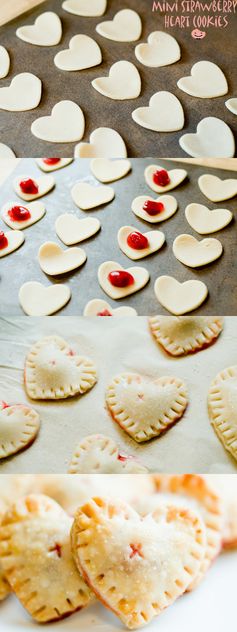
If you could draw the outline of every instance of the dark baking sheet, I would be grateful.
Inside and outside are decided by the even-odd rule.
[[[235,289],[237,274],[237,241],[236,218],[221,232],[213,234],[223,243],[224,253],[220,259],[205,267],[196,270],[183,266],[172,254],[172,244],[175,237],[182,233],[192,234],[199,239],[203,238],[193,231],[185,219],[184,211],[187,203],[196,202],[204,204],[210,208],[225,207],[235,212],[237,198],[215,205],[208,201],[200,191],[197,182],[199,176],[204,173],[211,173],[222,178],[236,177],[236,172],[209,169],[197,166],[186,165],[176,162],[148,158],[132,160],[132,172],[124,178],[111,184],[115,191],[115,199],[111,203],[93,211],[83,212],[74,205],[70,193],[73,184],[82,179],[91,183],[95,181],[90,171],[90,160],[78,159],[65,168],[54,172],[56,188],[43,198],[47,211],[45,217],[37,223],[25,230],[25,244],[16,252],[0,260],[0,315],[12,315],[23,314],[18,302],[18,290],[25,281],[39,281],[47,285],[55,281],[68,283],[72,292],[71,302],[59,313],[65,315],[81,315],[87,302],[94,298],[103,298],[115,307],[124,304],[132,306],[137,309],[139,315],[166,313],[155,297],[153,288],[155,279],[162,274],[172,275],[180,281],[197,278],[205,282],[209,290],[209,297],[196,313],[204,314],[237,315],[237,294]],[[41,270],[37,260],[37,253],[40,246],[45,240],[54,240],[65,247],[57,237],[54,228],[55,218],[62,213],[73,211],[78,217],[95,216],[101,220],[102,228],[96,236],[78,245],[85,249],[88,257],[86,264],[73,273],[61,276],[55,279],[46,276]],[[138,219],[130,209],[133,198],[140,195],[155,195],[145,183],[144,170],[146,166],[154,163],[168,168],[183,167],[188,170],[188,178],[178,187],[171,192],[178,201],[179,209],[172,218],[156,226]],[[114,260],[126,267],[137,265],[147,267],[151,276],[150,281],[144,289],[121,301],[114,301],[107,296],[100,287],[97,278],[98,267],[104,260]],[[166,243],[159,252],[134,263],[121,252],[117,243],[117,231],[123,225],[134,225],[144,232],[156,227],[164,231],[166,238]],[[33,159],[24,159],[0,189],[0,200],[2,205],[17,198],[13,191],[12,182],[16,174],[36,176],[42,173]],[[0,230],[6,230],[6,225],[0,219]]]
[[[31,124],[38,116],[49,115],[54,104],[63,99],[72,99],[82,107],[86,117],[86,127],[84,141],[88,141],[90,133],[98,126],[107,126],[115,128],[123,137],[126,143],[129,156],[154,156],[179,157],[188,155],[180,148],[178,140],[184,133],[195,132],[198,122],[205,116],[216,116],[226,121],[234,133],[237,141],[236,118],[225,106],[225,101],[235,95],[236,87],[237,68],[234,62],[236,47],[236,14],[228,14],[229,26],[221,29],[210,27],[207,32],[207,36],[202,40],[195,40],[191,36],[192,27],[188,29],[172,28],[166,31],[175,36],[181,45],[182,59],[174,65],[157,69],[147,68],[139,63],[134,54],[134,49],[137,43],[122,43],[113,42],[102,37],[95,30],[95,25],[104,20],[111,19],[117,11],[128,7],[137,11],[142,18],[143,26],[141,41],[145,41],[149,33],[155,30],[164,30],[164,16],[152,12],[153,0],[108,0],[108,8],[105,15],[99,18],[83,18],[69,14],[62,9],[62,0],[48,0],[48,1],[14,20],[0,29],[0,43],[6,46],[11,56],[11,67],[9,76],[1,81],[1,86],[8,85],[13,76],[21,72],[29,71],[40,77],[43,83],[43,98],[38,108],[32,111],[19,113],[0,112],[0,139],[15,150],[16,156],[55,156],[65,157],[73,155],[74,144],[50,144],[35,138],[30,132]],[[131,113],[135,108],[148,105],[150,97],[159,90],[169,90],[179,98],[185,110],[185,129],[175,133],[155,133],[139,126],[131,119]],[[111,64],[122,59],[132,61],[138,67],[142,80],[142,91],[139,99],[120,102],[103,97],[92,88],[91,81],[98,76],[107,76]],[[194,98],[179,90],[176,84],[178,79],[190,73],[191,66],[199,60],[208,60],[217,63],[225,73],[229,86],[228,95],[213,99],[202,99]],[[95,38],[101,47],[103,55],[103,62],[101,66],[80,72],[63,72],[56,68],[53,59],[58,51],[67,47],[72,36],[79,33],[85,33]],[[59,14],[63,24],[63,38],[58,46],[45,48],[29,45],[16,37],[16,29],[21,25],[33,23],[36,17],[46,10],[53,10]]]

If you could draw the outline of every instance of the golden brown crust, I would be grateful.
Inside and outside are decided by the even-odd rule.
[[[223,328],[223,318],[219,317],[191,316],[155,316],[148,319],[150,330],[156,341],[164,348],[166,352],[173,356],[181,356],[197,352],[202,350],[213,344],[220,334]]]

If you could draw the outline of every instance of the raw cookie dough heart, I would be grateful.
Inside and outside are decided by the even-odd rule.
[[[93,174],[100,182],[106,183],[114,181],[123,178],[131,169],[131,162],[125,159],[123,160],[111,160],[104,158],[93,158],[90,164],[90,167]]]
[[[237,115],[237,98],[235,97],[236,98],[232,98],[226,101],[225,104],[228,110],[234,114]]]
[[[229,126],[222,120],[218,118],[209,116],[201,120],[197,126],[197,132],[192,134],[186,134],[180,137],[179,142],[182,149],[189,155],[193,157],[206,157],[229,158],[233,157],[235,153],[235,142],[233,134]]]
[[[67,143],[81,140],[84,134],[85,124],[85,120],[83,112],[79,105],[70,100],[64,100],[57,103],[52,110],[51,115],[38,118],[31,124],[31,131],[33,135],[42,140],[55,143]]]
[[[96,26],[96,30],[99,34],[108,39],[119,42],[130,42],[138,40],[140,37],[142,29],[142,24],[140,16],[134,11],[130,9],[125,9],[117,12],[113,19],[113,20],[100,23]]]
[[[44,273],[51,276],[55,276],[68,273],[84,264],[87,258],[85,251],[81,248],[74,247],[64,250],[55,242],[47,241],[39,248],[38,255],[38,259],[40,266]]]
[[[83,210],[90,210],[99,206],[106,204],[110,202],[114,199],[115,194],[112,187],[106,186],[94,186],[89,184],[85,182],[79,182],[73,186],[71,192],[72,198],[74,202],[77,206]]]
[[[133,260],[138,260],[149,255],[158,251],[163,245],[165,241],[165,234],[161,231],[155,230],[144,233],[139,232],[135,227],[129,226],[124,226],[119,229],[117,238],[119,246],[122,251],[128,257]],[[129,245],[129,239],[132,240],[133,246]]]
[[[89,143],[82,142],[75,146],[75,157],[88,158],[127,158],[127,151],[126,146],[120,134],[111,128],[105,127],[99,127],[91,133]]]
[[[148,469],[139,464],[135,457],[121,454],[117,445],[113,439],[100,434],[95,434],[85,438],[78,444],[71,461],[68,472],[70,474],[97,473],[106,473],[127,474],[144,473]]]
[[[75,612],[88,604],[91,598],[91,592],[79,573],[73,560],[70,542],[70,532],[72,520],[54,500],[43,495],[33,494],[19,499],[4,515],[0,529],[0,553],[2,565],[11,587],[23,606],[36,621],[43,622],[59,620]]]
[[[174,169],[167,171],[162,167],[153,164],[146,167],[144,174],[146,183],[154,192],[161,193],[165,193],[175,188],[182,183],[187,176],[187,172],[183,169]],[[169,183],[165,185],[161,185],[157,184],[154,180],[155,174],[158,172],[164,172],[168,175],[167,179],[169,179]]]
[[[207,234],[211,233],[216,232],[226,227],[231,221],[233,217],[232,213],[227,209],[219,209],[209,210],[206,206],[196,203],[191,203],[186,207],[185,211],[185,215],[188,222],[193,229],[200,234]]]
[[[60,159],[54,158],[39,158],[41,159],[36,159],[36,162],[40,169],[44,171],[45,172],[50,172],[58,170],[65,167],[70,164],[73,160],[73,158],[58,158]]]
[[[217,435],[223,444],[226,450],[237,460],[237,365],[235,365],[222,370],[213,381],[209,390],[208,401],[209,416],[214,429]]]
[[[6,48],[5,47],[0,45],[0,79],[4,78],[8,75],[10,67],[10,57],[8,52]]]
[[[15,178],[13,183],[14,189],[18,196],[22,198],[26,202],[35,200],[45,195],[53,189],[55,185],[55,181],[52,175],[45,175],[38,177],[34,177],[32,178],[28,176],[20,175]],[[39,189],[33,193],[27,193],[23,191],[20,185],[22,181],[26,181],[28,180],[32,181],[34,185]]]
[[[102,63],[102,55],[101,50],[97,42],[87,35],[79,34],[71,38],[69,44],[69,48],[61,51],[55,56],[54,61],[55,65],[60,69],[67,71],[77,71],[93,67]]]
[[[13,231],[8,231],[5,233],[2,231],[0,231],[0,258],[10,254],[16,250],[21,246],[24,241],[24,236],[20,231],[16,230],[11,230]]]
[[[11,159],[16,157],[15,154],[12,149],[5,144],[4,143],[0,143],[0,158],[3,159]]]
[[[103,15],[105,12],[107,4],[107,0],[91,0],[88,4],[88,0],[65,0],[62,5],[63,9],[70,13],[84,17],[97,17]]]
[[[149,282],[149,273],[144,267],[132,267],[125,270],[119,263],[112,261],[106,261],[99,266],[98,273],[98,278],[100,285],[106,294],[114,300],[123,298],[140,290]],[[114,285],[110,282],[113,276]],[[121,279],[121,285],[120,282],[120,277]]]
[[[184,125],[184,112],[181,104],[178,98],[170,92],[166,91],[161,91],[154,94],[150,99],[148,107],[140,107],[132,112],[132,119],[141,126],[147,129],[159,132],[167,132],[176,131],[182,129]]]
[[[228,85],[224,74],[220,68],[215,63],[208,61],[202,61],[195,63],[191,70],[191,76],[183,77],[177,82],[179,88],[191,96],[203,98],[212,98],[219,97],[226,94],[228,91]]]
[[[38,16],[35,21],[34,25],[29,25],[23,26],[17,29],[16,34],[20,39],[26,42],[34,45],[43,46],[52,46],[56,45],[60,42],[62,35],[62,26],[61,21],[58,15],[51,11],[47,11]]]
[[[197,240],[194,236],[187,234],[182,234],[175,238],[173,245],[173,252],[176,258],[182,263],[187,266],[194,268],[210,264],[221,256],[223,249],[221,242],[215,238],[206,238],[200,241]]]
[[[92,236],[99,231],[101,226],[100,221],[96,218],[87,217],[82,219],[77,218],[76,216],[71,213],[65,213],[58,217],[55,223],[55,229],[58,236],[64,244],[68,246],[76,244],[87,239]]]
[[[205,284],[198,280],[190,280],[183,283],[178,282],[174,277],[164,275],[157,278],[155,282],[154,289],[156,297],[163,307],[172,313],[178,316],[186,313],[198,308],[205,300],[208,294],[208,290]]]
[[[133,200],[132,205],[132,210],[136,216],[148,222],[152,223],[156,223],[164,221],[169,218],[177,211],[178,205],[176,200],[173,196],[169,195],[163,195],[155,199],[148,196],[139,196]]]
[[[61,284],[57,284],[47,287],[40,283],[31,281],[33,282],[28,282],[22,285],[19,291],[19,303],[26,314],[30,316],[49,316],[60,310],[67,304],[71,297],[71,292],[68,286]]]
[[[137,313],[135,309],[131,307],[124,306],[113,309],[110,304],[105,301],[101,299],[91,299],[87,304],[83,312],[83,316],[93,317],[100,316],[98,317],[109,316],[124,317],[137,316]]]
[[[3,221],[12,229],[17,232],[26,228],[39,221],[45,214],[45,206],[40,202],[33,202],[23,206],[17,202],[13,202],[4,205],[2,209],[1,214]],[[12,209],[16,209],[18,208],[22,209],[22,211],[26,210],[26,212],[30,213],[30,217],[18,221],[11,217]]]
[[[152,333],[156,341],[172,356],[182,356],[202,350],[211,345],[219,336],[223,328],[223,319],[219,317],[187,316],[154,316],[149,319],[149,325]]]
[[[135,54],[140,63],[149,67],[160,67],[172,64],[178,61],[181,57],[181,53],[179,45],[175,38],[166,32],[158,31],[153,31],[148,37],[148,43],[143,43],[136,46],[135,50]]]
[[[176,600],[188,587],[199,571],[206,545],[205,528],[197,513],[180,507],[164,505],[144,519],[124,501],[108,500],[98,497],[88,501],[76,514],[72,530],[72,542],[74,558],[80,571],[86,576],[88,582],[104,605],[115,613],[128,629],[136,629],[148,623]]]
[[[141,80],[139,72],[133,63],[126,61],[119,61],[111,66],[108,77],[100,77],[93,80],[92,85],[98,92],[105,96],[115,100],[135,99],[140,95],[141,89]]]
[[[11,84],[7,87],[0,87],[0,109],[6,110],[11,112],[18,111],[28,111],[37,108],[41,100],[42,90],[42,83],[40,79],[32,73],[25,72],[17,75],[12,79]]]
[[[48,336],[35,343],[26,356],[24,380],[25,378],[25,386],[28,396],[32,399],[63,399],[74,396],[78,394],[83,394],[92,388],[97,380],[96,368],[90,358],[79,356],[68,345],[63,339],[57,336]]]
[[[205,196],[213,202],[217,202],[229,199],[237,195],[237,179],[228,179],[222,180],[216,176],[208,174],[204,174],[198,178],[198,184],[201,191]]]
[[[29,446],[35,439],[40,427],[40,421],[38,413],[27,406],[20,404],[10,405],[3,401],[0,401],[0,433],[1,437],[0,448],[0,459],[8,457]]]

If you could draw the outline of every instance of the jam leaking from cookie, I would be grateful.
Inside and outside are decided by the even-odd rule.
[[[131,544],[129,545],[130,551],[129,558],[132,559],[136,556],[143,558],[142,547],[142,545],[140,544]]]
[[[141,233],[138,231],[133,231],[128,235],[127,239],[127,243],[130,248],[137,250],[142,250],[149,247],[149,241],[146,236]]]
[[[43,158],[42,160],[46,165],[51,166],[58,164],[61,160],[60,158]]]
[[[17,222],[29,220],[31,218],[31,214],[29,210],[26,208],[25,207],[16,205],[10,209],[9,208],[8,214],[9,218],[13,221],[15,221]]]
[[[9,404],[2,400],[1,402],[0,400],[0,409],[3,410],[10,407]]]
[[[116,271],[116,270],[109,273],[108,278],[109,282],[115,287],[122,288],[130,286],[130,285],[134,284],[134,277],[128,272],[124,270],[120,270]]]
[[[164,207],[165,208],[163,203],[154,201],[152,200],[147,200],[144,202],[143,209],[147,214],[151,216],[155,216],[159,214],[164,211]]]
[[[21,180],[19,184],[19,186],[21,190],[24,194],[28,194],[33,195],[38,194],[39,190],[39,188],[37,184],[33,179],[29,178],[24,178],[26,179]]]
[[[158,170],[154,172],[153,177],[153,182],[157,185],[161,187],[165,187],[170,184],[170,178],[168,173],[166,170],[162,169],[163,170]]]
[[[4,232],[2,231],[0,231],[0,250],[1,250],[5,249],[8,245],[8,240]]]
[[[113,313],[109,312],[109,310],[105,308],[105,309],[100,312],[97,313],[97,316],[108,316],[106,317],[110,316],[109,317],[113,315],[111,314]]]

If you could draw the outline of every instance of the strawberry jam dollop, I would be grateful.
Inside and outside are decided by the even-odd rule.
[[[16,206],[18,205],[14,206],[8,211],[8,215],[11,220],[14,221],[20,222],[21,221],[25,221],[31,218],[31,214],[29,210],[26,208],[22,206]]]
[[[9,407],[9,404],[2,400],[0,402],[0,409],[3,410]]]
[[[97,316],[110,316],[108,317],[112,316],[112,312],[111,314],[108,309],[105,308],[105,309],[100,312],[97,313]]]
[[[170,178],[168,173],[165,169],[161,169],[154,172],[153,176],[153,180],[156,185],[163,187],[168,186],[166,185],[170,184]]]
[[[151,216],[155,216],[164,211],[164,204],[160,202],[157,202],[153,200],[147,200],[144,202],[143,209],[143,210],[147,212],[147,214]]]
[[[19,184],[21,191],[26,194],[38,194],[39,188],[37,184],[33,179],[29,178],[24,178],[26,179],[21,180]]]
[[[2,250],[8,246],[8,240],[4,232],[2,231],[0,231],[0,250]]]
[[[43,158],[43,162],[47,165],[49,166],[53,166],[59,163],[61,159],[59,158]]]
[[[133,284],[134,282],[134,277],[128,272],[124,270],[120,270],[116,271],[117,270],[110,272],[108,276],[108,279],[112,285],[116,287],[123,288]]]
[[[141,233],[138,231],[133,231],[128,235],[127,239],[127,243],[130,248],[137,250],[142,250],[148,247],[149,246],[149,242],[146,236]]]

